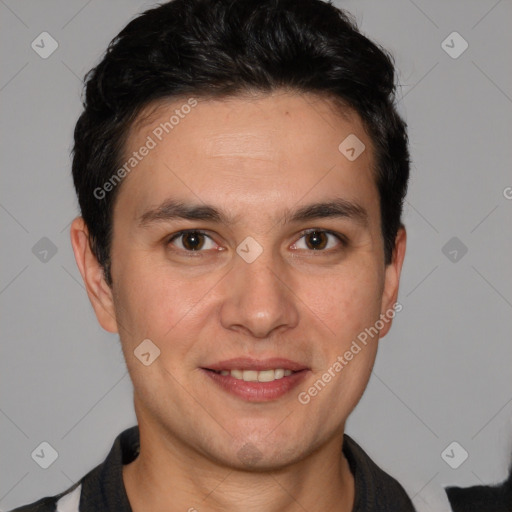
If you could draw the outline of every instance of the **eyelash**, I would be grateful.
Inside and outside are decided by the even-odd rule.
[[[330,230],[310,228],[309,229],[302,231],[297,241],[309,234],[314,233],[325,233],[334,236],[341,244],[342,248],[346,248],[348,245],[348,239],[342,234]],[[176,233],[167,238],[165,242],[166,246],[171,245],[172,242],[180,237],[189,233],[198,233],[204,235],[213,240],[211,236],[207,232],[200,229],[191,229],[187,230],[183,230]],[[185,253],[189,256],[195,257],[200,256],[202,252],[208,252],[203,250],[199,250],[195,251],[176,248],[175,250],[179,252]],[[329,254],[333,252],[336,252],[341,249],[330,249],[324,250],[324,249],[316,251],[312,249],[307,252],[321,252]],[[294,242],[295,245],[298,242]]]

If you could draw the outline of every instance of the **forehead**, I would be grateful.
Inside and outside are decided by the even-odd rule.
[[[378,197],[374,181],[372,145],[359,116],[349,109],[342,110],[329,99],[315,95],[285,92],[252,96],[246,95],[216,100],[186,97],[153,104],[146,108],[133,125],[126,143],[123,160],[127,161],[144,146],[150,147],[125,179],[118,201],[122,204],[129,200],[134,218],[150,205],[155,205],[173,196],[179,199],[192,198],[197,202],[226,205],[240,208],[239,213],[251,211],[243,208],[274,209],[291,206],[303,198],[309,202],[330,195],[367,203],[370,215]],[[354,136],[365,149],[353,162],[342,152],[345,140],[353,141]]]

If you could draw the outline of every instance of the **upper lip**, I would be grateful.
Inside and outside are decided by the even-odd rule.
[[[287,369],[293,371],[298,371],[308,369],[306,366],[300,363],[283,358],[278,358],[256,359],[244,357],[240,357],[238,358],[234,358],[209,365],[203,368],[217,371],[228,370],[250,370],[261,371],[269,369]]]

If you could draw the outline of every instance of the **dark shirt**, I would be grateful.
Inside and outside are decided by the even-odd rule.
[[[450,502],[453,512],[512,512],[512,468],[511,466],[508,479],[500,485],[491,486],[481,485],[463,488],[457,487],[449,487],[445,489]]]
[[[133,426],[118,435],[106,460],[92,470],[70,488],[56,496],[44,498],[36,502],[16,509],[10,512],[56,512],[59,501],[59,512],[132,512],[125,489],[122,474],[122,466],[133,461],[139,453],[139,426]],[[355,498],[353,512],[415,512],[413,505],[402,486],[393,478],[380,469],[354,440],[345,433],[343,447],[343,452],[348,461],[355,480]]]

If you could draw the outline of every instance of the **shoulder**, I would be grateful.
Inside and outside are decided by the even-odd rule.
[[[11,512],[56,512],[56,505],[57,499],[54,497],[48,497],[39,500],[36,502],[19,507],[10,511]]]
[[[345,433],[343,447],[343,451],[348,461],[355,479],[355,496],[354,511],[387,511],[416,512],[413,504],[405,490],[398,481],[379,467],[359,445],[349,436]]]
[[[43,498],[33,503],[22,506],[15,509],[9,512],[79,512],[79,505],[82,486],[81,482],[77,482],[65,491],[55,496]]]
[[[117,436],[106,459],[91,470],[77,482],[74,483],[71,487],[57,495],[43,498],[36,502],[19,507],[9,512],[79,512],[79,504],[87,504],[91,510],[130,510],[128,500],[125,491],[122,476],[122,466],[132,461],[138,455],[139,445],[139,437],[138,426],[134,426],[125,430]]]

